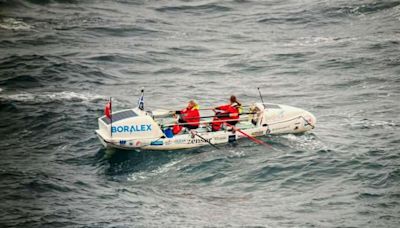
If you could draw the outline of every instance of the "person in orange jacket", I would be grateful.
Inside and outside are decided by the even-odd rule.
[[[189,129],[197,129],[199,126],[200,118],[199,107],[195,101],[194,100],[190,100],[186,108],[180,111],[175,112],[175,114],[179,114],[179,118],[177,122],[173,127],[173,135],[177,134],[185,127]]]
[[[234,125],[238,123],[239,119],[239,115],[242,111],[241,104],[233,94],[230,98],[230,103],[226,105],[219,106],[215,108],[214,107],[214,112],[216,112],[216,116],[215,116],[211,125],[212,127],[212,131],[216,131],[220,130],[223,123],[226,122],[231,125]]]

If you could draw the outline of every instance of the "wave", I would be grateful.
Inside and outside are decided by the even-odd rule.
[[[317,18],[311,16],[303,15],[297,15],[299,16],[292,15],[294,16],[282,17],[269,17],[261,19],[256,22],[260,23],[277,24],[306,24],[318,21]]]
[[[308,46],[329,45],[339,45],[343,46],[352,42],[354,42],[358,40],[358,38],[352,37],[331,37],[315,36],[312,36],[308,37],[301,37],[288,43],[282,45],[289,47]]]
[[[290,134],[279,136],[279,137],[276,141],[282,145],[284,146],[288,146],[297,150],[298,151],[314,151],[318,152],[331,151],[327,145],[322,141],[317,138],[314,134],[310,133],[306,133],[300,135]],[[286,142],[281,139],[287,140]],[[274,136],[274,140],[275,142],[275,138]]]
[[[118,54],[107,54],[103,55],[99,55],[87,58],[89,59],[89,60],[105,62],[109,62],[126,63],[130,63],[134,60],[133,59],[127,56],[122,56]]]
[[[327,59],[320,63],[319,66],[320,67],[324,69],[328,68],[345,69],[352,69],[364,66],[368,66],[372,65],[377,61],[375,58],[367,57],[355,57],[349,58],[335,58]]]
[[[4,68],[8,66],[14,66],[10,64],[18,64],[18,61],[24,62],[33,61],[41,61],[39,60],[47,61],[51,61],[52,58],[59,58],[59,57],[47,55],[41,55],[33,54],[31,55],[13,55],[0,59],[0,68]]]
[[[367,164],[364,164],[365,169],[361,169],[361,170],[353,174],[351,180],[356,180],[360,181],[365,182],[368,187],[375,188],[384,188],[395,187],[397,186],[393,183],[397,183],[400,179],[400,169],[393,168],[392,170],[385,170],[381,168],[386,166],[383,165],[382,166],[374,170],[370,165],[370,163],[365,163]],[[373,194],[372,195],[367,193],[366,195],[362,194],[359,195],[361,196],[370,197],[374,197],[377,195]]]
[[[367,119],[363,119],[361,120],[353,121],[350,123],[349,124],[351,128],[358,129],[363,129],[382,128],[390,128],[399,127],[400,125],[392,121],[374,120]]]
[[[203,71],[198,71],[191,73],[191,75],[196,76],[225,76],[230,75],[230,73],[222,71],[212,70],[201,70]],[[212,80],[209,80],[202,82],[202,84],[207,85],[212,85],[217,84],[216,81]]]
[[[8,88],[27,88],[42,87],[43,85],[35,78],[31,76],[27,75],[22,75],[1,81],[0,80],[0,85],[5,86]]]
[[[232,9],[228,7],[210,3],[206,4],[198,5],[193,5],[173,6],[168,6],[156,8],[155,10],[160,12],[171,13],[181,12],[192,13],[196,12],[207,13],[220,12],[224,12],[231,11]]]
[[[377,1],[375,2],[370,3],[364,4],[366,3],[335,7],[330,7],[323,9],[322,8],[322,13],[324,16],[337,18],[341,18],[349,16],[355,16],[365,14],[370,14],[379,12],[391,9],[397,7],[400,3],[399,1]]]
[[[182,68],[176,67],[171,67],[167,68],[163,68],[158,70],[153,73],[157,75],[160,74],[183,74],[188,72],[188,70]]]
[[[149,178],[153,178],[157,176],[162,175],[172,170],[176,170],[176,167],[174,167],[182,161],[178,160],[175,160],[168,163],[161,165],[158,167],[150,171],[141,171],[134,173],[130,174],[128,178],[128,181],[135,181],[144,180]]]
[[[81,85],[82,83],[97,84],[95,85],[103,84],[109,79],[117,79],[117,77],[104,72],[100,69],[85,64],[81,61],[72,61],[60,56],[44,55],[15,55],[0,59],[0,68],[7,77],[0,79],[0,86],[6,89],[10,88],[14,89],[23,88],[33,88],[53,85],[62,83],[64,86],[65,83],[72,84],[77,84]]]
[[[150,34],[159,33],[160,31],[150,29],[137,26],[127,25],[122,25],[117,26],[110,26],[104,27],[100,26],[96,27],[88,27],[87,30],[90,31],[94,32],[98,34],[101,34],[109,36],[125,37],[140,36]]]
[[[40,5],[45,5],[54,3],[63,4],[76,4],[80,2],[76,0],[24,0],[27,2]]]
[[[73,190],[72,189],[59,183],[56,183],[59,181],[41,180],[33,180],[25,185],[29,190],[41,193],[48,192],[54,192],[52,191],[61,192],[70,192]]]
[[[180,53],[188,53],[186,52],[193,53],[210,52],[211,50],[207,48],[199,46],[178,46],[180,47],[175,47],[169,48],[167,49],[171,52]]]
[[[23,31],[27,31],[32,29],[32,26],[24,22],[20,19],[12,18],[4,18],[0,19],[0,30],[2,29],[6,30]]]
[[[4,94],[0,95],[0,99],[4,100],[9,101],[32,103],[38,104],[39,103],[47,103],[63,101],[87,102],[95,102],[108,99],[104,96],[96,95],[88,93],[79,93],[68,91],[64,91],[62,92],[41,92],[40,94],[30,93],[26,93],[12,94],[6,95]]]
[[[31,1],[27,0],[0,0],[0,9],[13,9],[22,8],[31,10],[34,6],[36,4],[32,4]],[[7,11],[2,11],[5,12]]]
[[[359,5],[360,6],[353,6],[352,8],[352,12],[358,14],[363,14],[374,13],[390,9],[397,7],[400,3],[399,1],[377,1],[371,3]]]

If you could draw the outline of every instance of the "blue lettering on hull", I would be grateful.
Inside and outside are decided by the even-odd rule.
[[[152,126],[150,123],[149,125],[145,124],[146,125],[139,125],[121,126],[111,126],[113,127],[111,129],[112,133],[130,133],[141,132],[152,131]]]
[[[163,142],[161,141],[152,141],[150,145],[159,146],[163,145]]]

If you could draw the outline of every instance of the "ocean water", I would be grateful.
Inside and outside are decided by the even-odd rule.
[[[388,0],[288,0],[284,1],[268,0],[159,0],[86,0],[0,0],[0,227],[306,227],[400,227],[400,1]],[[261,137],[273,147],[268,149],[245,139],[217,150],[208,146],[192,150],[157,152],[118,151],[110,158],[95,136],[94,131],[108,98],[112,95],[114,110],[135,107],[142,86],[145,90],[146,108],[182,108],[189,99],[197,99],[202,107],[224,104],[232,93],[244,103],[259,102],[257,87],[261,89],[266,102],[291,105],[308,110],[317,117],[318,125],[309,133]]]

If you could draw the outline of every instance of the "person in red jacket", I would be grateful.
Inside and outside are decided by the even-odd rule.
[[[239,119],[239,113],[240,115],[242,109],[241,107],[241,103],[237,100],[236,96],[232,95],[230,98],[230,103],[226,105],[219,106],[213,109],[216,114],[211,125],[212,127],[212,131],[216,131],[220,130],[223,123],[225,122],[231,125],[234,125],[238,123]]]
[[[178,111],[174,114],[179,114],[179,118],[176,124],[174,125],[173,130],[173,134],[177,134],[185,127],[189,129],[197,129],[199,126],[200,118],[199,107],[195,101],[194,100],[190,100],[186,108],[180,111]]]

